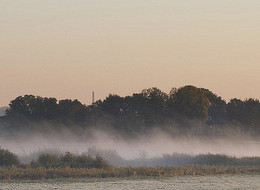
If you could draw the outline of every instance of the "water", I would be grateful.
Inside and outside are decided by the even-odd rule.
[[[64,190],[104,190],[102,189],[111,190],[131,190],[135,189],[146,190],[164,189],[167,190],[174,189],[178,190],[191,189],[199,190],[204,189],[254,189],[260,189],[260,175],[219,175],[215,176],[187,176],[181,177],[145,179],[109,179],[99,180],[95,179],[83,180],[69,181],[63,180],[36,182],[0,182],[0,190],[28,190],[32,189],[43,190],[49,190],[53,189]]]

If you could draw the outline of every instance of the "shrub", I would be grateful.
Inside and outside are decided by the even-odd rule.
[[[108,162],[101,157],[97,155],[95,159],[89,155],[81,154],[83,155],[75,155],[69,152],[68,151],[65,155],[60,157],[60,164],[62,167],[66,167],[68,166],[72,168],[107,168],[109,164],[108,163]]]
[[[109,165],[107,161],[100,156],[98,154],[93,162],[93,167],[96,168],[108,168]]]
[[[43,154],[41,154],[38,159],[37,163],[41,166],[47,168],[59,167],[60,163],[58,155],[45,153]]]
[[[18,158],[18,156],[11,152],[0,147],[0,166],[9,166],[16,165],[20,164],[20,162]]]
[[[60,167],[81,168],[108,168],[109,165],[108,162],[101,157],[97,155],[95,159],[89,155],[81,154],[83,155],[76,155],[69,152],[66,152],[66,154],[61,156],[50,154],[41,154],[38,159],[37,162],[33,162],[33,160],[30,164],[32,168],[40,167],[51,168]]]

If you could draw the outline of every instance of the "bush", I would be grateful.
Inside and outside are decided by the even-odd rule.
[[[65,155],[60,157],[60,160],[61,166],[66,167],[74,167],[76,158],[75,155],[69,152],[65,152],[67,153]]]
[[[94,160],[91,156],[82,154],[83,155],[76,156],[76,168],[91,168],[95,167],[93,163],[94,161]]]
[[[38,159],[37,162],[31,162],[30,166],[34,168],[37,167],[41,167],[50,168],[61,167],[80,168],[108,168],[109,165],[108,162],[101,157],[97,155],[95,159],[89,155],[81,154],[83,155],[76,155],[69,152],[66,152],[66,154],[61,156],[50,154],[41,154]]]
[[[38,161],[37,161],[40,166],[47,168],[59,167],[60,163],[58,155],[51,154],[45,153],[43,154],[41,154],[38,159]]]
[[[20,164],[20,162],[17,155],[16,155],[11,152],[0,147],[0,166],[9,166],[16,165]]]
[[[107,161],[100,156],[98,154],[93,162],[93,167],[96,168],[108,168],[109,165]]]
[[[94,164],[93,165],[94,160],[91,156],[82,154],[83,155],[75,155],[69,152],[68,151],[65,155],[60,157],[60,160],[61,166],[65,167],[68,166],[72,168],[92,168]]]

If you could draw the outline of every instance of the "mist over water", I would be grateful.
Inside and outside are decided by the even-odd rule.
[[[0,137],[0,143],[2,147],[22,157],[28,157],[25,161],[31,161],[28,158],[32,159],[37,159],[36,154],[42,152],[48,152],[61,154],[69,151],[76,154],[88,153],[89,154],[99,154],[110,161],[117,165],[117,161],[139,159],[157,158],[166,155],[170,155],[174,153],[194,155],[211,153],[212,154],[224,154],[230,156],[242,157],[249,156],[260,156],[260,140],[255,138],[254,139],[248,136],[238,137],[202,137],[193,135],[173,136],[165,131],[154,129],[147,133],[127,138],[115,132],[109,130],[81,129],[75,126],[75,130],[67,130],[63,129],[58,131],[53,131],[49,130],[38,132],[21,132],[13,136],[4,136]]]

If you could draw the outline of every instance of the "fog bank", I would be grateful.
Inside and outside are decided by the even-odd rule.
[[[102,131],[93,129],[89,130],[80,130],[75,133],[69,130],[64,130],[64,129],[58,133],[45,132],[34,132],[30,133],[28,132],[16,134],[15,136],[4,136],[0,137],[0,145],[4,148],[23,157],[27,157],[36,153],[50,151],[54,153],[63,153],[68,151],[76,154],[87,153],[97,154],[98,153],[110,161],[116,162],[117,159],[119,162],[123,160],[131,160],[140,158],[144,159],[159,157],[172,153],[194,155],[211,153],[212,154],[224,154],[230,156],[242,157],[247,156],[260,156],[260,140],[247,137],[230,137],[220,138],[192,136],[188,136],[174,137],[164,131],[153,129],[149,134],[143,135],[145,134],[132,138],[126,138],[114,132],[108,131]]]

